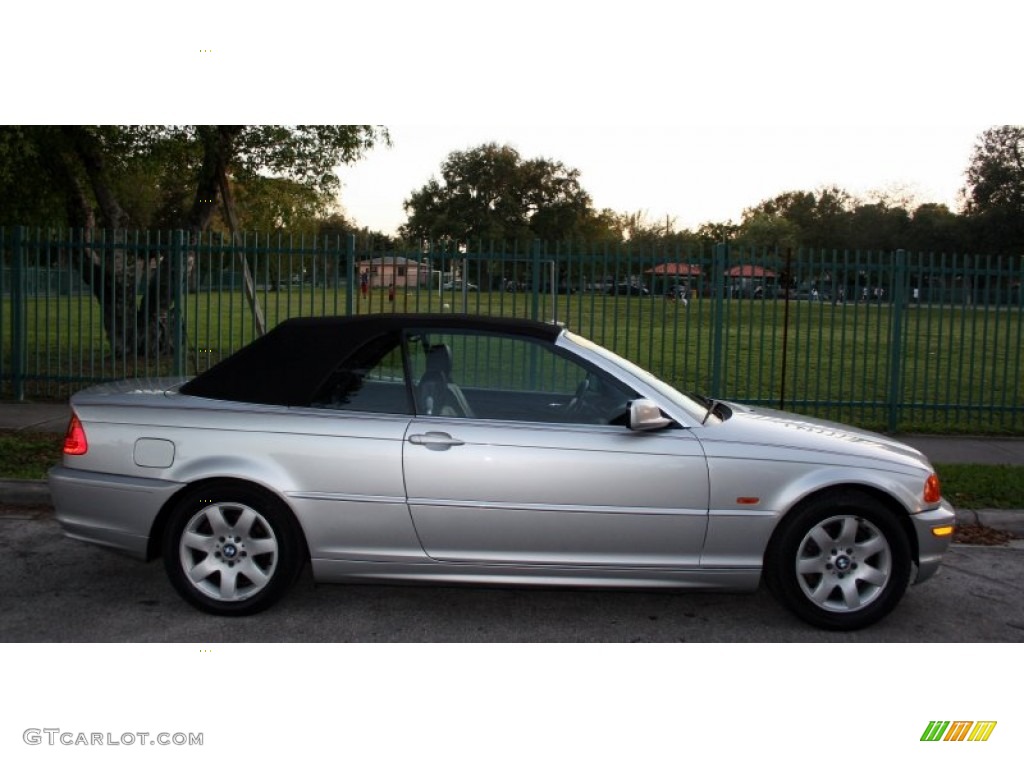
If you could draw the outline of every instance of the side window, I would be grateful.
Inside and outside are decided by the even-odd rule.
[[[400,339],[397,335],[389,335],[374,340],[358,350],[336,368],[319,388],[311,402],[312,407],[351,411],[398,414],[411,414]]]
[[[535,422],[609,424],[620,423],[625,416],[627,403],[637,395],[604,372],[590,369],[551,345],[527,338],[489,334],[458,333],[439,330],[409,335],[408,344],[417,413],[422,415]]]

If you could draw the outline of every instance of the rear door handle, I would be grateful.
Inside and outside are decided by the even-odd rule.
[[[409,442],[415,445],[423,446],[432,450],[445,450],[451,447],[464,445],[464,441],[454,438],[448,434],[443,432],[429,432],[421,434],[414,434],[409,436]]]

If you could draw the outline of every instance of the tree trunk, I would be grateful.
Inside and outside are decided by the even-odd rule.
[[[130,253],[124,241],[128,215],[120,205],[108,180],[100,134],[84,126],[62,126],[56,130],[62,150],[55,160],[70,181],[69,211],[86,233],[92,230],[96,222],[82,179],[83,171],[112,239],[99,253],[95,247],[82,246],[80,273],[103,307],[104,329],[116,357],[131,354],[158,355],[174,353],[175,324],[183,322],[183,307],[174,306],[179,284],[187,285],[196,263],[197,248],[203,231],[207,229],[216,210],[218,195],[226,182],[228,168],[235,153],[235,142],[245,126],[200,126],[195,131],[203,152],[195,197],[184,227],[187,233],[183,260],[176,258],[174,252],[164,252],[152,274],[140,304],[135,289],[140,259]]]
[[[144,300],[137,310],[137,325],[145,329],[144,346],[150,353],[167,354],[173,352],[174,323],[183,323],[182,308],[173,306],[178,284],[189,286],[196,262],[197,248],[203,231],[207,229],[215,212],[222,179],[227,177],[227,170],[235,150],[234,143],[244,126],[200,126],[196,132],[203,147],[203,160],[199,170],[196,194],[187,221],[187,239],[183,264],[179,267],[172,256],[164,255],[146,290]]]
[[[137,349],[135,318],[135,291],[134,270],[130,268],[123,241],[124,231],[119,229],[126,219],[126,214],[117,202],[107,183],[102,158],[87,134],[80,127],[66,126],[61,129],[73,154],[81,161],[104,216],[113,222],[111,234],[113,248],[100,251],[84,242],[94,237],[97,230],[96,216],[80,176],[75,172],[71,158],[63,152],[55,153],[54,166],[67,178],[67,204],[69,220],[78,230],[82,243],[76,265],[72,254],[73,263],[85,284],[89,286],[101,308],[103,325],[114,359],[121,359]]]
[[[242,273],[244,293],[252,310],[257,336],[263,336],[266,331],[266,321],[256,293],[255,283],[253,278],[244,252],[238,250],[236,254]],[[238,246],[238,237],[240,230],[238,223],[234,199],[227,174],[227,169],[224,165],[218,181],[224,211],[231,233],[233,247]]]

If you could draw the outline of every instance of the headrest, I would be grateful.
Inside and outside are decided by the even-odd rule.
[[[450,348],[445,344],[437,344],[430,346],[427,352],[426,367],[426,373],[439,373],[446,377],[450,376],[452,368],[452,357]]]

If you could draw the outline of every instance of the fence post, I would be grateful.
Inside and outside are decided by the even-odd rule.
[[[542,288],[541,269],[541,243],[539,238],[533,241],[531,253],[532,298],[531,305],[531,318],[536,321],[540,319],[540,295]]]
[[[12,271],[9,266],[10,261],[8,251],[13,235],[9,235],[9,230],[0,225],[0,297],[4,296],[9,294],[8,282]],[[0,310],[0,393],[9,382],[10,372],[7,357],[6,313]]]
[[[341,262],[341,241],[339,235],[335,235],[333,239],[333,246],[330,250],[333,261],[330,272],[331,276],[330,288],[332,289],[333,299],[332,310],[334,315],[338,315],[338,292],[340,288],[341,274],[340,276]],[[329,236],[325,236],[324,249],[328,250],[329,245],[332,241]],[[325,267],[326,265],[326,256],[325,258]]]
[[[889,372],[888,418],[887,429],[891,433],[896,431],[899,423],[901,396],[902,366],[902,342],[907,272],[906,252],[899,248],[894,255],[894,271],[892,283],[892,308]]]
[[[712,358],[711,385],[708,395],[719,399],[725,395],[722,391],[722,366],[723,338],[725,321],[724,310],[725,276],[728,247],[727,243],[720,243],[715,246],[712,268],[713,272],[712,277],[713,302],[712,307]]]
[[[25,397],[26,354],[27,344],[27,326],[25,250],[26,228],[22,226],[13,227],[11,245],[11,255],[12,277],[11,288],[12,312],[11,322],[12,332],[12,347],[11,370],[13,397],[18,401],[24,401]]]
[[[168,288],[173,291],[173,311],[168,312],[168,322],[173,322],[174,375],[179,376],[185,375],[186,365],[186,356],[184,332],[185,317],[184,312],[185,305],[184,301],[185,261],[185,234],[183,230],[176,230],[172,247],[172,265],[173,285]]]
[[[788,362],[788,351],[790,320],[790,292],[788,286],[783,286],[784,295],[783,316],[783,332],[781,352],[780,381],[780,391],[779,410],[785,410]],[[792,247],[787,247],[784,274],[788,280],[792,280]]]
[[[346,255],[346,296],[345,301],[346,315],[350,316],[354,314],[356,271],[355,255],[356,251],[356,239],[354,234],[349,234],[347,238],[346,247],[347,252]]]

